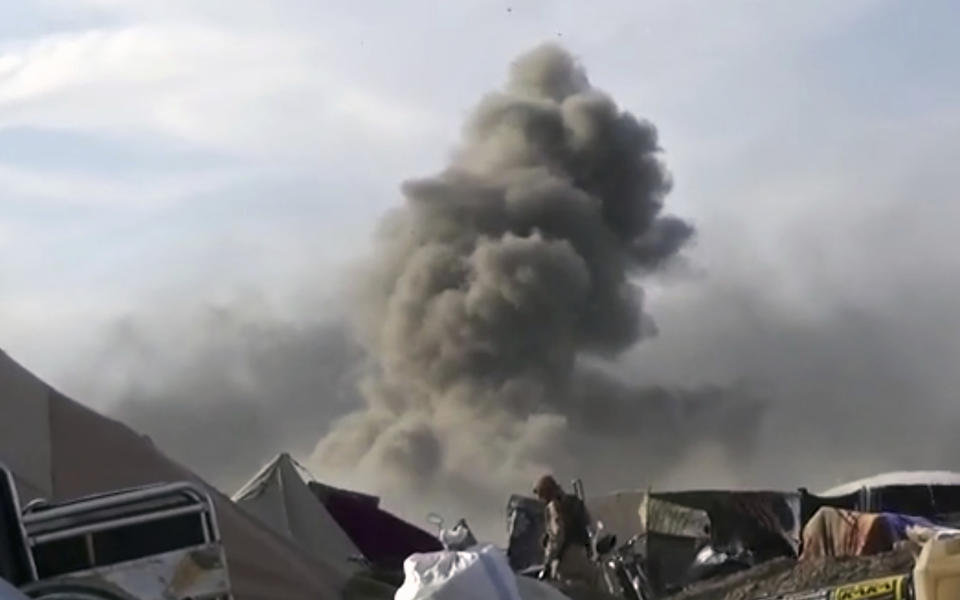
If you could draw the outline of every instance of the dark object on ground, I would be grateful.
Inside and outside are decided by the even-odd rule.
[[[775,595],[815,590],[821,588],[909,572],[914,566],[914,556],[908,549],[900,549],[875,556],[812,559],[800,562],[786,558],[779,558],[727,577],[703,582],[690,587],[679,593],[669,597],[669,600],[757,600]]]
[[[378,570],[402,572],[404,561],[410,554],[441,551],[443,546],[437,537],[379,508],[379,498],[356,493],[309,481],[308,486],[365,557]]]

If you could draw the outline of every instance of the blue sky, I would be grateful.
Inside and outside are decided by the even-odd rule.
[[[662,320],[662,338],[636,351],[647,366],[629,370],[645,377],[729,379],[757,374],[705,351],[732,339],[703,316],[740,311],[739,290],[800,326],[851,308],[898,315],[904,298],[942,308],[960,296],[952,282],[960,272],[952,242],[960,140],[960,41],[954,31],[960,9],[955,2],[863,0],[786,2],[622,1],[587,3],[510,0],[405,3],[224,0],[76,0],[72,2],[0,0],[0,187],[0,346],[55,382],[77,366],[108,324],[127,314],[154,311],[168,301],[199,305],[255,290],[291,319],[317,319],[328,309],[295,300],[336,297],[342,270],[365,251],[378,214],[399,201],[398,182],[439,169],[456,141],[461,121],[481,95],[499,85],[511,58],[543,40],[559,40],[584,61],[593,83],[609,91],[622,106],[656,123],[677,185],[667,205],[697,222],[700,234],[691,259],[705,277],[673,286],[651,285],[652,312]],[[954,341],[936,339],[938,357],[960,350]],[[937,333],[926,320],[910,330]]]

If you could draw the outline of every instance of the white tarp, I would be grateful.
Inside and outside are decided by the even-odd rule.
[[[505,553],[493,546],[488,545],[468,551],[455,552],[447,551],[411,555],[404,563],[405,581],[395,594],[395,600],[522,600],[515,576],[509,565]]]
[[[360,558],[362,554],[323,505],[310,490],[298,471],[295,461],[287,454],[282,453],[259,472],[232,497],[233,501],[268,525],[275,531],[297,544],[320,560],[337,560],[349,571],[359,570],[359,563],[349,561],[354,557]]]
[[[857,492],[865,488],[880,488],[892,486],[960,486],[960,473],[945,471],[903,471],[885,473],[840,485],[820,493],[821,496],[842,496]]]

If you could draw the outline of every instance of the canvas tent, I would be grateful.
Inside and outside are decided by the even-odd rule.
[[[960,473],[945,471],[906,471],[886,473],[840,485],[816,495],[805,494],[803,515],[810,516],[823,505],[867,512],[890,512],[914,515],[955,522],[960,512]]]
[[[207,486],[215,502],[235,594],[239,600],[322,600],[352,597],[344,593],[350,574],[335,561],[322,560],[310,555],[275,533],[155,448],[148,438],[69,399],[41,381],[0,351],[0,460],[12,471],[24,501],[37,497],[59,500],[121,488],[165,481],[191,480]]]
[[[300,473],[294,460],[284,452],[268,464],[232,497],[234,502],[317,559],[337,562],[343,568],[352,572],[358,569],[357,563],[349,559],[362,556],[359,550],[315,496]]]

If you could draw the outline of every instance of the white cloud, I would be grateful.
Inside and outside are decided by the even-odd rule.
[[[47,203],[63,206],[113,208],[127,212],[157,209],[181,201],[191,196],[215,190],[230,182],[236,182],[251,175],[251,171],[243,172],[225,169],[186,174],[137,176],[92,174],[81,171],[38,169],[20,166],[16,167],[0,164],[0,184],[8,203],[4,212],[11,218],[13,201],[37,203]]]
[[[380,91],[357,88],[337,72],[322,46],[309,38],[267,33],[245,33],[198,25],[143,24],[127,27],[55,34],[34,40],[5,45],[0,51],[0,126],[53,127],[99,133],[158,135],[173,137],[234,154],[258,156],[261,160],[276,155],[289,162],[305,155],[316,161],[348,147],[378,139],[399,139],[433,133],[430,113],[390,100]]]

